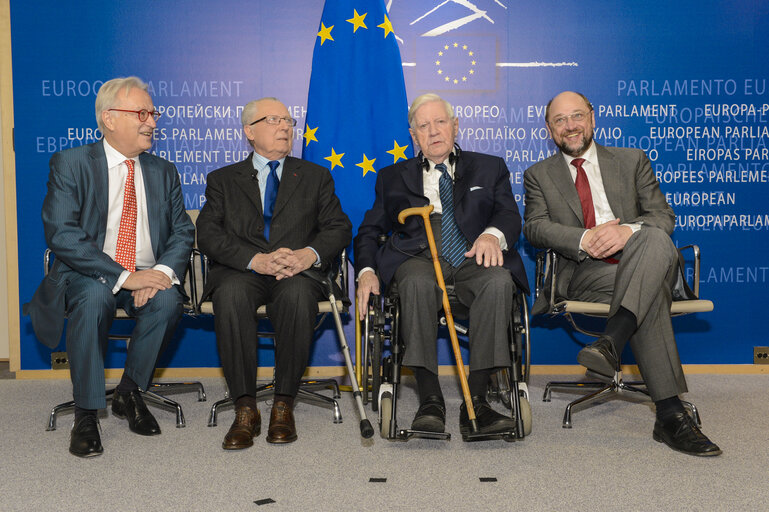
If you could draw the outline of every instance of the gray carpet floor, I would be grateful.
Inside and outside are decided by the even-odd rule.
[[[175,429],[173,413],[153,408],[163,431],[160,436],[145,439],[130,432],[125,421],[106,414],[101,420],[104,455],[83,461],[67,453],[72,414],[61,415],[56,432],[44,431],[50,406],[70,398],[69,381],[0,381],[0,511],[138,510],[166,511],[386,510],[573,510],[577,511],[720,510],[766,510],[769,499],[769,375],[695,375],[689,377],[689,399],[699,407],[705,432],[725,450],[721,457],[702,459],[677,453],[652,440],[653,409],[648,403],[615,400],[575,413],[571,430],[560,427],[565,406],[574,394],[556,393],[550,403],[540,401],[547,376],[534,376],[530,385],[534,433],[520,442],[462,443],[458,426],[459,392],[454,377],[441,377],[448,407],[447,429],[453,434],[450,442],[414,439],[406,443],[361,439],[352,396],[344,393],[340,403],[345,422],[333,425],[330,409],[299,402],[295,412],[300,439],[285,447],[267,444],[262,433],[252,449],[232,453],[221,450],[221,441],[233,417],[232,409],[222,410],[217,428],[206,427],[209,406],[225,392],[222,379],[203,379],[209,401],[198,403],[194,394],[173,395],[183,406],[188,427]],[[399,424],[407,428],[418,404],[413,388],[406,386],[400,401]],[[269,402],[259,402],[266,433]]]

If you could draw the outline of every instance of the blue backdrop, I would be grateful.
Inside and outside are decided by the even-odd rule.
[[[565,88],[584,92],[596,106],[597,140],[604,145],[640,147],[648,152],[665,193],[678,216],[674,240],[679,244],[698,243],[704,252],[701,293],[715,302],[715,312],[674,320],[683,363],[752,363],[752,346],[768,344],[759,310],[767,283],[769,149],[767,80],[769,68],[769,6],[764,1],[720,1],[578,2],[491,0],[389,0],[389,14],[401,54],[408,100],[426,91],[436,91],[455,105],[460,127],[459,143],[464,149],[496,154],[508,162],[513,190],[523,211],[522,171],[555,150],[544,127],[543,110],[548,99]],[[93,100],[102,81],[116,76],[137,75],[150,83],[154,103],[164,110],[153,151],[177,164],[189,209],[202,206],[207,172],[243,158],[249,150],[240,133],[239,107],[260,96],[278,96],[304,127],[312,59],[323,3],[317,0],[203,2],[64,2],[11,0],[19,266],[19,302],[28,302],[41,278],[44,243],[40,214],[51,153],[97,139]],[[219,367],[211,320],[186,320],[160,366]],[[532,334],[534,364],[574,364],[578,346],[557,321],[537,321]],[[50,368],[50,352],[36,342],[28,318],[21,317],[21,370]],[[339,188],[369,192],[376,175],[350,163],[332,171]],[[312,365],[341,365],[334,336],[327,332],[316,345]],[[521,240],[519,246],[533,279],[533,249]],[[297,130],[293,154],[301,155],[302,130]],[[120,351],[110,354],[110,366],[122,366]],[[368,30],[376,30],[382,19],[365,19]],[[272,364],[272,350],[262,351],[262,364]],[[357,13],[367,12],[367,1],[355,2]],[[443,350],[442,364],[452,364],[448,350]],[[377,131],[377,124],[357,127],[361,131]]]

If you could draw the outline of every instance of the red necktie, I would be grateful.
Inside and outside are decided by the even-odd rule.
[[[115,261],[121,265],[127,270],[133,272],[136,270],[135,264],[136,260],[136,232],[137,210],[136,194],[134,180],[134,161],[129,159],[125,161],[128,168],[128,172],[125,185],[123,206],[120,223],[117,243]]]
[[[580,158],[571,160],[571,164],[575,166],[577,173],[575,184],[581,203],[584,221],[584,228],[590,229],[596,226],[595,211],[588,179],[585,171],[582,165],[586,159]],[[611,257],[603,258],[604,263],[616,264],[620,261]]]
[[[582,208],[584,223],[586,229],[594,228],[596,224],[594,206],[588,179],[585,171],[582,165],[586,159],[580,158],[571,160],[571,164],[575,166],[577,173],[575,184],[576,189],[579,196]]]

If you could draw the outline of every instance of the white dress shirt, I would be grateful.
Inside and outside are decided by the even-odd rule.
[[[128,175],[128,168],[125,162],[128,158],[124,156],[103,139],[103,143],[108,167],[108,212],[105,239],[102,251],[113,259],[115,258],[117,242],[124,200],[125,183]],[[161,271],[167,275],[173,284],[180,284],[179,280],[172,269],[162,264],[156,264],[155,256],[151,244],[150,232],[144,183],[141,165],[138,157],[134,157],[134,181],[137,207],[136,240],[136,270],[153,268]],[[121,274],[113,290],[113,294],[118,292],[129,275],[129,271],[125,270]]]

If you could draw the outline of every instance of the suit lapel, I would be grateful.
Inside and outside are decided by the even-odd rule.
[[[415,158],[408,161],[404,164],[402,173],[401,174],[403,181],[407,189],[418,197],[424,197],[423,169],[419,163],[419,159]]]
[[[612,211],[616,217],[621,219],[624,217],[621,199],[622,195],[622,183],[620,173],[620,168],[615,158],[601,146],[596,144],[597,153],[602,181],[608,202]]]
[[[103,142],[99,141],[91,146],[89,154],[90,159],[88,163],[89,172],[91,172],[94,185],[94,197],[89,199],[95,204],[98,211],[99,226],[97,230],[100,244],[102,244],[106,234],[109,193],[109,177],[106,156],[104,149]]]
[[[286,157],[284,164],[277,196],[273,213],[273,218],[278,216],[283,208],[288,204],[290,199],[296,192],[302,179],[302,175],[300,169],[302,164],[300,160],[290,157]]]
[[[144,187],[145,201],[147,211],[151,242],[151,246],[156,257],[159,246],[159,228],[157,220],[160,219],[159,205],[161,204],[161,199],[158,195],[158,192],[161,188],[158,177],[151,164],[147,153],[143,153],[138,156],[141,168]]]
[[[462,200],[468,190],[469,179],[466,179],[467,170],[463,158],[457,158],[457,162],[454,171],[454,177],[453,198],[456,218],[462,218],[463,210]]]
[[[564,198],[566,202],[577,218],[580,224],[584,226],[584,221],[581,203],[573,180],[569,168],[564,159],[562,153],[558,152],[552,157],[551,168],[548,174],[556,187]]]
[[[249,154],[248,158],[238,164],[235,170],[235,177],[238,187],[252,204],[257,211],[259,216],[263,216],[263,210],[261,200],[260,190],[258,182],[256,178],[257,173],[253,165],[253,152]]]

